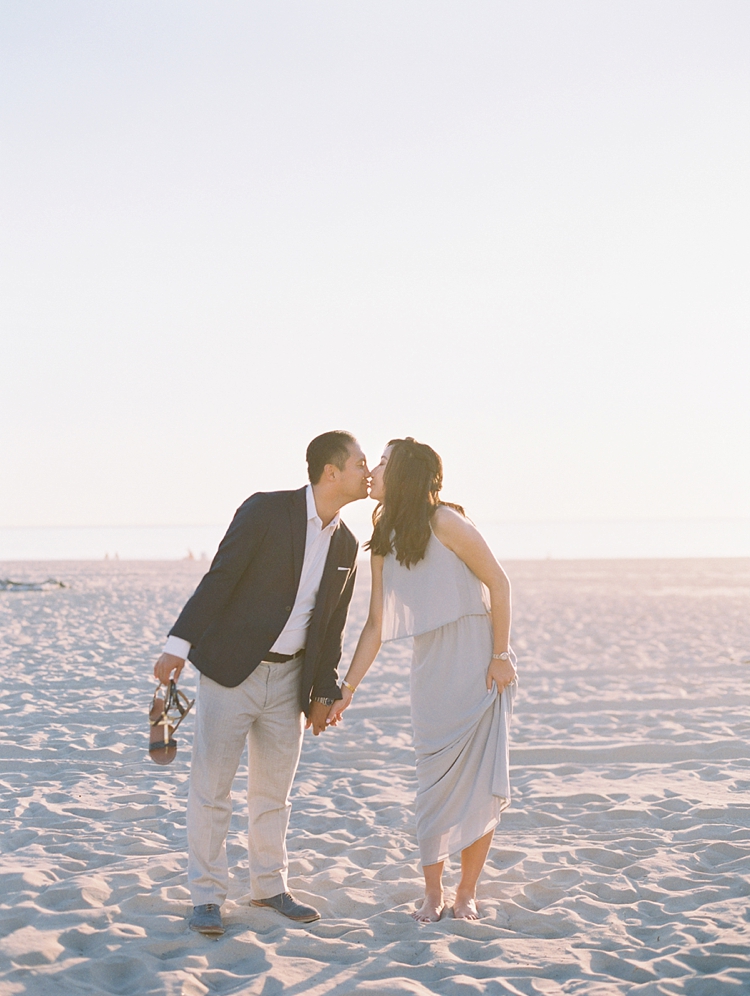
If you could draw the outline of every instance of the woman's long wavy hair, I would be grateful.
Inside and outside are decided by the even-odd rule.
[[[445,504],[465,515],[462,506],[440,501],[439,496],[443,482],[443,468],[440,456],[428,445],[417,442],[411,437],[389,441],[388,446],[392,448],[384,473],[385,501],[378,504],[373,514],[373,534],[365,548],[382,557],[393,551],[399,563],[407,567],[417,563],[424,558],[431,533],[430,523],[437,507]]]

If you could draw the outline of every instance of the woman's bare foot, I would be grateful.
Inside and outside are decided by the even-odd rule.
[[[410,915],[418,922],[426,923],[439,921],[444,910],[445,906],[442,893],[435,895],[425,895],[422,905]]]
[[[453,907],[453,916],[457,919],[475,920],[479,919],[479,915],[474,896],[463,896],[457,892]]]

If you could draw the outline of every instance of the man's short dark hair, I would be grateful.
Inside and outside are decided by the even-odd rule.
[[[313,484],[318,483],[327,464],[332,464],[342,471],[350,454],[349,445],[356,443],[355,437],[349,432],[342,430],[334,430],[322,434],[314,438],[307,447],[306,456],[309,480]]]

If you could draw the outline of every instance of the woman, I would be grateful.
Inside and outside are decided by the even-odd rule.
[[[371,542],[372,591],[368,617],[342,687],[343,698],[333,706],[329,721],[337,724],[384,641],[414,636],[411,676],[411,708],[417,771],[416,827],[425,882],[424,902],[412,915],[420,922],[437,921],[445,908],[442,884],[443,861],[451,854],[461,852],[461,876],[452,911],[456,918],[477,919],[476,888],[501,811],[509,804],[508,737],[516,681],[515,658],[510,648],[510,583],[482,537],[460,508],[441,502],[442,462],[433,449],[410,438],[390,441],[372,476],[371,496],[377,500]]]

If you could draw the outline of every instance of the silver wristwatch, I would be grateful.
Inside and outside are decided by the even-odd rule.
[[[318,696],[314,696],[312,699],[313,702],[317,702],[325,705],[329,707],[335,703],[333,698]]]
[[[502,660],[506,661],[510,659],[510,654],[507,652],[503,652],[499,654],[492,654],[492,659]]]

